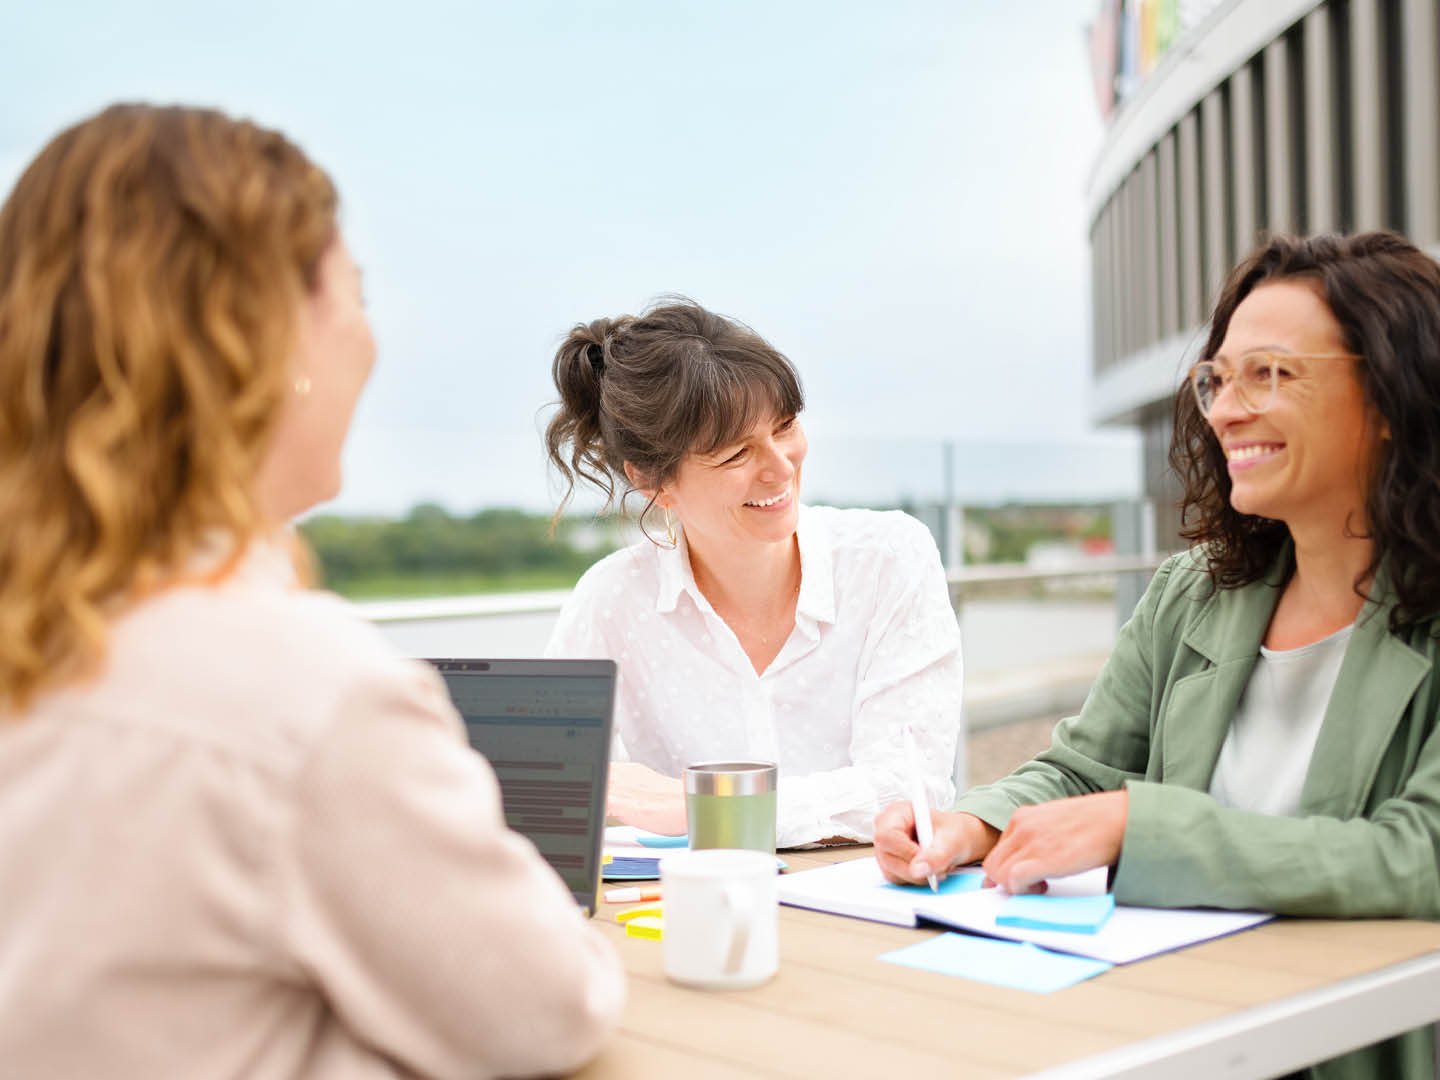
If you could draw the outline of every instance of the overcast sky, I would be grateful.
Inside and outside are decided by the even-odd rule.
[[[0,190],[58,129],[118,99],[214,105],[286,131],[335,177],[343,196],[345,233],[364,268],[381,357],[347,450],[347,488],[338,509],[396,511],[427,497],[461,510],[490,504],[548,505],[538,433],[554,348],[572,322],[640,308],[656,295],[678,291],[751,324],[796,362],[807,388],[811,488],[844,497],[862,462],[895,476],[896,492],[922,492],[938,481],[941,439],[961,443],[961,483],[1005,483],[1006,443],[1063,442],[1099,489],[1134,487],[1130,435],[1092,436],[1088,417],[1089,313],[1083,186],[1102,131],[1092,96],[1084,32],[1095,0],[871,0],[600,0],[382,4],[259,0],[226,6],[182,0],[9,2],[0,13]],[[1059,489],[1079,482],[1059,471],[1041,477]]]

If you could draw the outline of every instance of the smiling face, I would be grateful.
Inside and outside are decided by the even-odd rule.
[[[1227,387],[1214,401],[1208,420],[1225,453],[1231,483],[1230,502],[1236,511],[1286,522],[1292,533],[1315,526],[1332,533],[1336,525],[1363,528],[1365,500],[1382,424],[1373,418],[1353,359],[1301,359],[1305,356],[1347,353],[1339,323],[1314,288],[1302,281],[1281,280],[1259,286],[1236,307],[1214,361],[1220,370],[1237,371],[1248,356],[1259,353],[1274,354],[1279,365],[1279,386],[1272,406],[1261,415],[1250,412],[1232,387]]]
[[[661,489],[656,503],[670,509],[680,520],[690,547],[714,551],[725,545],[785,542],[796,533],[801,468],[809,445],[797,418],[769,416],[756,423],[741,439],[707,454],[687,454],[673,479]]]

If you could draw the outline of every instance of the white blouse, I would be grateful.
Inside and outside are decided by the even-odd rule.
[[[933,807],[948,807],[954,799],[953,771],[960,729],[962,670],[959,633],[937,549],[926,527],[904,513],[801,506],[798,524],[802,579],[793,631],[765,672],[757,675],[738,640],[695,584],[684,542],[669,550],[645,540],[595,563],[568,598],[546,651],[549,656],[614,659],[619,667],[614,755],[677,778],[686,764],[715,759],[771,760],[779,766],[777,844],[792,847],[834,836],[869,841],[878,809],[908,795],[902,725],[912,725],[923,761],[926,788]]]

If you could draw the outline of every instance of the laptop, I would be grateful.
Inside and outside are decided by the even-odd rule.
[[[464,721],[470,745],[488,759],[499,781],[507,825],[530,839],[570,889],[577,902],[593,916],[597,905],[604,832],[606,793],[617,665],[611,660],[533,660],[431,659],[447,685],[452,701]]]

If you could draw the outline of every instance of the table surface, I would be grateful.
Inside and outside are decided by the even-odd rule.
[[[880,962],[879,954],[940,932],[901,928],[781,906],[779,974],[762,988],[724,992],[690,990],[667,983],[662,973],[660,942],[628,937],[613,916],[630,905],[602,904],[595,920],[616,943],[629,974],[629,1000],[619,1031],[581,1077],[638,1079],[684,1075],[689,1080],[751,1076],[848,1078],[957,1076],[995,1078],[1042,1074],[1056,1080],[1095,1076],[1238,1077],[1273,1075],[1440,1018],[1440,923],[1411,920],[1276,920],[1261,927],[1125,966],[1050,995],[1018,991]],[[792,872],[871,853],[869,847],[784,853]]]

